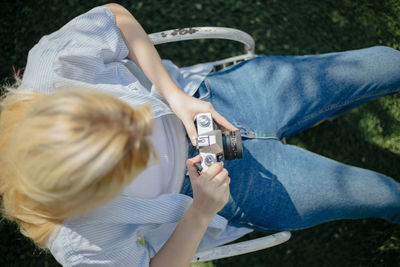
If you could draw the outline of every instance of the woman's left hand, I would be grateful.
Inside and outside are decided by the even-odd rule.
[[[168,100],[170,106],[173,111],[183,123],[186,129],[188,135],[193,145],[196,146],[197,131],[194,122],[197,114],[202,113],[210,112],[214,121],[223,129],[226,129],[232,131],[239,130],[235,127],[216,111],[211,103],[200,100],[189,95],[181,91],[177,91],[172,98],[171,96]]]

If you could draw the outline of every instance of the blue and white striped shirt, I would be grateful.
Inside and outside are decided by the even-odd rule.
[[[116,25],[113,13],[107,7],[97,7],[71,21],[58,31],[44,37],[31,49],[20,89],[37,91],[49,94],[59,90],[67,90],[73,88],[91,88],[105,91],[114,95],[134,107],[146,103],[152,104],[154,118],[172,113],[166,101],[160,96],[155,88],[146,89],[121,62],[128,54],[128,50]],[[49,239],[48,246],[55,258],[64,266],[148,266],[150,260],[168,239],[191,203],[193,198],[180,194],[163,194],[154,199],[139,199],[126,194],[120,196],[103,206],[79,216],[68,219],[54,236]],[[251,231],[245,228],[236,228],[227,225],[227,220],[217,215],[210,224],[199,247],[202,250],[231,241]],[[179,87],[191,96],[212,67],[207,64],[180,69],[168,61],[164,61],[166,68]]]

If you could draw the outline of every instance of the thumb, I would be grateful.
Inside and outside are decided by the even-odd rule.
[[[199,155],[196,156],[187,160],[186,162],[187,170],[188,168],[190,178],[196,177],[200,176],[197,168],[194,164],[200,162],[201,160],[201,156]]]
[[[184,125],[186,129],[188,135],[190,139],[193,146],[196,146],[197,132],[193,121],[188,122],[190,123],[185,123]]]

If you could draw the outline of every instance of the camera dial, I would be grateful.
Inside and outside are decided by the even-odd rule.
[[[216,162],[216,160],[214,156],[212,155],[207,155],[204,159],[204,161],[207,166],[211,166],[212,164]]]
[[[202,115],[197,118],[199,126],[202,127],[209,127],[211,123],[211,118],[209,116],[205,115]]]

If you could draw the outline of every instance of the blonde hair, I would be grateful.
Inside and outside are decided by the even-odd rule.
[[[44,248],[50,233],[68,217],[78,214],[106,203],[118,195],[126,185],[146,167],[150,158],[157,158],[148,136],[151,132],[152,120],[150,105],[134,108],[105,92],[86,89],[79,89],[59,92],[49,95],[19,90],[10,90],[0,104],[0,193],[2,197],[3,216],[18,223],[22,233],[30,238],[40,247]]]

